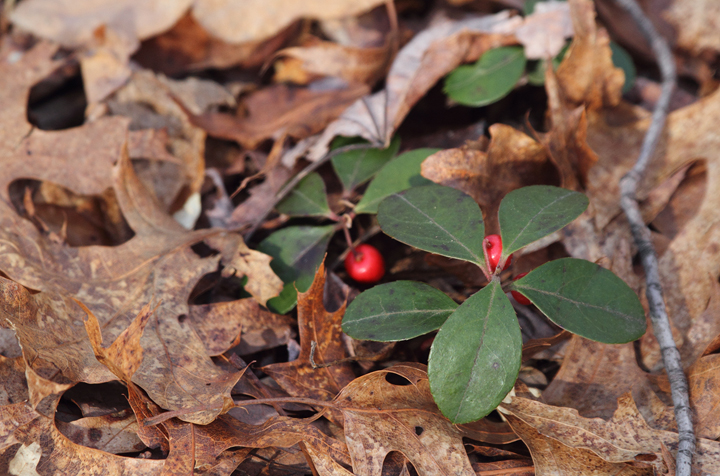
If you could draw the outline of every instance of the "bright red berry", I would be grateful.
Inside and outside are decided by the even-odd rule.
[[[383,257],[377,249],[371,245],[367,244],[361,244],[355,248],[355,252],[348,254],[344,262],[345,268],[350,277],[358,282],[365,283],[373,283],[379,281],[383,276],[385,272],[385,265]]]
[[[511,293],[513,297],[519,304],[525,305],[529,305],[532,303],[531,302],[528,298],[516,291],[511,291]],[[518,274],[514,279],[513,277],[513,281],[517,280],[527,275],[529,273],[527,272],[526,272]]]
[[[486,237],[483,242],[483,245],[487,251],[488,266],[490,273],[494,273],[499,263],[502,253],[503,248],[502,245],[502,240],[499,234],[491,234]],[[504,269],[511,264],[513,255],[511,254],[506,261]]]

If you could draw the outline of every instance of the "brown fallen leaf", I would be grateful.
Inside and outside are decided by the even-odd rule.
[[[131,0],[114,1],[110,0],[94,0],[86,2],[75,2],[71,0],[30,0],[17,5],[12,11],[11,20],[14,24],[42,38],[50,39],[68,47],[76,47],[90,40],[95,30],[103,25],[138,39],[146,39],[170,28],[192,4],[192,0],[183,0],[168,3],[161,0],[155,0],[148,2],[138,2]]]
[[[27,401],[29,397],[25,376],[25,364],[22,356],[12,359],[0,355],[0,407],[21,402]]]
[[[581,448],[589,450],[607,462],[614,463],[630,462],[650,465],[654,470],[662,472],[666,470],[662,455],[662,444],[675,452],[677,447],[677,432],[651,429],[639,413],[630,394],[625,394],[618,401],[618,408],[609,422],[598,418],[591,419],[580,417],[576,410],[552,406],[520,397],[511,397],[499,406],[498,410],[505,414],[510,414],[521,420],[545,437],[553,439],[572,448]],[[697,450],[693,460],[694,465],[701,473],[712,474],[720,472],[720,442],[699,438],[697,442]]]
[[[474,475],[462,442],[462,434],[439,411],[432,398],[424,366],[417,364],[398,364],[388,369],[374,372],[358,378],[345,387],[336,400],[337,406],[342,409],[345,420],[345,437],[353,464],[353,473],[361,475],[378,476],[382,474],[384,460],[390,451],[399,451],[408,458],[420,475],[440,474],[461,475]],[[404,384],[393,384],[388,381],[388,374],[394,374],[404,380]]]
[[[694,417],[694,428],[698,437],[714,440],[720,437],[720,399],[717,388],[720,383],[720,354],[712,354],[701,357],[686,370],[690,396],[690,401]],[[669,395],[670,387],[666,374],[662,374],[653,380],[663,392]]]
[[[572,36],[574,32],[568,4],[564,2],[537,2],[532,14],[526,16],[523,20],[523,24],[517,28],[515,35],[524,48],[524,54],[527,59],[541,59],[554,58],[564,47],[566,39]]]
[[[458,149],[450,149],[438,152],[427,158],[422,164],[422,175],[435,182],[458,189],[472,196],[482,209],[488,233],[499,233],[497,214],[501,199],[509,192],[523,186],[552,183],[555,179],[556,173],[548,158],[547,152],[543,145],[521,132],[509,126],[501,124],[495,124],[489,127],[491,141],[486,152],[466,146]]]
[[[242,105],[247,111],[246,117],[238,117],[223,113],[208,113],[192,117],[192,122],[212,136],[235,141],[244,147],[254,150],[262,141],[272,138],[277,138],[285,134],[297,139],[302,139],[320,131],[359,97],[364,95],[368,90],[367,86],[360,84],[352,84],[343,89],[314,90],[309,88],[300,88],[283,85],[273,85],[251,94]]]
[[[270,364],[262,367],[262,371],[269,375],[286,391],[292,396],[308,397],[320,400],[331,400],[356,377],[351,364],[347,362],[320,368],[313,368],[310,361],[312,342],[317,344],[313,357],[315,364],[328,364],[350,356],[342,340],[341,320],[345,310],[345,304],[332,313],[326,311],[323,302],[323,291],[325,283],[325,267],[323,263],[317,271],[313,283],[305,293],[298,293],[298,317],[299,337],[301,348],[298,358],[292,362]]]
[[[653,475],[652,467],[641,468],[633,467],[624,463],[611,463],[604,460],[588,449],[567,446],[552,438],[546,437],[532,427],[513,415],[508,413],[505,417],[514,430],[528,447],[534,464],[535,474],[577,475],[610,476],[620,475],[624,476],[637,475]]]
[[[228,302],[190,306],[188,317],[210,356],[216,356],[221,355],[239,342],[242,355],[256,352],[264,349],[285,345],[290,337],[292,321],[289,317],[275,314],[261,308],[257,301],[251,298],[247,298]]]
[[[193,16],[210,34],[229,43],[241,43],[262,40],[273,35],[293,22],[302,18],[311,18],[319,20],[354,16],[369,10],[383,3],[385,0],[339,0],[328,3],[322,0],[310,0],[302,2],[291,0],[196,0],[193,9]]]
[[[710,51],[720,52],[720,34],[717,28],[720,17],[720,6],[715,2],[706,0],[698,2],[683,0],[673,0],[667,9],[663,12],[666,19],[677,29],[677,46],[689,51],[694,55],[699,56]]]

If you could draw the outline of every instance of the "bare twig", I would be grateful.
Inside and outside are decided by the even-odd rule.
[[[639,156],[635,165],[620,181],[621,205],[627,217],[646,275],[647,286],[646,291],[654,333],[661,349],[663,363],[669,379],[679,437],[679,442],[676,460],[676,475],[688,476],[691,474],[692,458],[695,451],[695,441],[687,380],[683,371],[680,354],[674,342],[665,305],[659,276],[657,256],[652,243],[649,229],[645,226],[636,197],[637,187],[654,152],[664,127],[671,97],[676,81],[676,74],[673,56],[665,40],[661,37],[635,0],[617,0],[632,16],[649,42],[658,62],[662,77],[662,88],[660,96],[653,112],[652,121],[645,136]]]
[[[333,157],[342,153],[354,150],[370,149],[378,146],[378,144],[368,143],[352,144],[335,149],[329,152],[319,160],[310,164],[301,171],[292,179],[278,192],[273,201],[253,225],[244,238],[246,242],[250,240],[255,232],[268,216],[279,202],[304,178]]]

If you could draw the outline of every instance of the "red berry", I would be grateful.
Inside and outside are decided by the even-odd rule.
[[[490,273],[494,273],[499,263],[502,253],[502,240],[499,234],[491,234],[486,237],[483,242],[483,245],[487,251],[488,265]],[[503,270],[512,263],[512,253],[508,258],[503,269]]]
[[[513,297],[519,304],[525,305],[529,305],[532,303],[531,302],[528,298],[516,291],[511,291],[511,293]],[[513,281],[517,280],[527,275],[529,273],[527,272],[526,272],[518,274],[514,279],[513,277]]]
[[[346,257],[344,262],[345,268],[350,277],[358,282],[365,283],[373,283],[379,281],[383,276],[385,272],[385,266],[383,257],[377,249],[371,245],[367,244],[361,244],[355,248],[355,253],[349,253]]]

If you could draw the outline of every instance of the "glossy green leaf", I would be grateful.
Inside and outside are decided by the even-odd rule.
[[[482,265],[484,261],[482,245],[484,234],[484,224],[480,208],[472,198],[464,193],[449,187],[434,184],[410,189],[390,196],[380,203],[378,211],[378,220],[383,231],[392,237],[411,246],[440,255],[465,260]]]
[[[589,201],[585,194],[552,186],[538,185],[520,188],[509,193],[503,198],[499,210],[499,221],[503,246],[503,256],[506,257],[511,253],[564,227],[580,215],[587,208]]]
[[[277,296],[268,300],[267,305],[268,309],[273,312],[279,314],[285,314],[292,310],[297,305],[297,293],[294,282],[285,284],[280,294]]]
[[[329,216],[331,213],[327,200],[327,196],[324,182],[318,173],[311,173],[298,183],[298,184],[276,207],[278,212],[293,216]]]
[[[610,46],[612,54],[612,61],[615,66],[622,69],[625,75],[625,81],[622,89],[622,93],[627,93],[632,87],[635,81],[636,75],[636,69],[631,56],[628,52],[615,42],[610,42]]]
[[[355,213],[377,213],[379,203],[389,195],[406,190],[412,187],[432,184],[432,182],[421,175],[421,164],[428,157],[441,149],[423,148],[404,153],[387,163],[377,174],[368,187],[363,197],[355,207]]]
[[[494,103],[508,94],[513,88],[522,75],[525,69],[526,61],[523,48],[518,46],[509,46],[490,50],[483,54],[475,64],[459,66],[445,80],[444,91],[451,99],[460,104],[479,107]]]
[[[342,326],[344,332],[354,338],[358,339],[387,342],[405,340],[419,336],[438,329],[458,306],[452,299],[440,291],[426,284],[412,281],[397,281],[376,286],[358,295],[348,307],[344,316]]]
[[[647,328],[644,310],[635,292],[622,280],[610,271],[589,261],[570,258],[565,258],[546,263],[531,272],[526,276],[511,283],[511,288],[520,292],[534,304],[553,322],[571,332],[595,341],[613,344],[630,342],[641,337]]]
[[[356,150],[349,151],[339,154],[331,159],[334,169],[341,181],[345,190],[351,190],[369,179],[389,161],[398,152],[400,145],[399,137],[395,137],[388,148],[382,149],[377,148]]]
[[[258,245],[258,250],[274,258],[271,262],[271,269],[286,283],[296,282],[297,289],[301,292],[305,292],[311,285],[317,269],[320,265],[325,254],[328,243],[334,231],[334,225],[325,226],[296,226],[284,228],[271,234]]]
[[[498,280],[493,280],[490,284],[461,304],[440,329],[433,343],[429,358],[428,373],[431,392],[442,413],[454,423],[466,423],[480,419],[496,408],[515,383],[520,368],[522,340],[520,328],[514,311]]]

